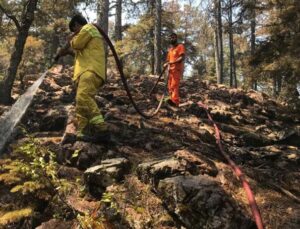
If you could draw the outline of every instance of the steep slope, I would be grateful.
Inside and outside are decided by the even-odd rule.
[[[242,168],[253,189],[265,224],[267,228],[299,228],[300,201],[300,172],[299,167],[300,159],[300,114],[292,114],[282,105],[277,103],[264,94],[252,91],[246,92],[239,89],[230,89],[222,85],[211,84],[192,77],[182,82],[181,86],[182,104],[178,109],[163,105],[157,116],[149,120],[142,118],[134,111],[118,77],[111,72],[108,83],[100,90],[97,100],[110,127],[112,135],[112,142],[94,144],[75,141],[74,106],[74,89],[71,85],[71,69],[66,69],[59,75],[49,76],[43,84],[32,106],[22,122],[28,132],[56,153],[62,177],[82,176],[90,196],[84,200],[74,194],[69,195],[69,203],[76,209],[82,209],[82,201],[86,201],[84,205],[97,209],[94,205],[104,192],[109,195],[119,213],[113,214],[107,210],[111,207],[102,209],[111,228],[203,228],[254,228],[246,197],[240,183],[235,176],[220,153],[215,141],[213,124],[208,120],[205,110],[196,104],[200,101],[207,105],[210,113],[221,131],[223,145],[225,150],[236,163]],[[149,93],[155,82],[155,77],[137,76],[129,79],[130,87],[140,108],[145,111],[153,110],[157,101],[164,89],[164,84],[160,82],[156,95],[149,97]],[[39,228],[55,228],[55,222],[50,221]],[[20,132],[12,146],[23,141],[24,135]],[[1,204],[14,198],[0,198]]]

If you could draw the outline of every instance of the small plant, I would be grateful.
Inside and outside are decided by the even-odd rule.
[[[56,161],[56,155],[38,141],[30,136],[28,138],[23,144],[18,146],[14,149],[10,159],[0,160],[0,181],[7,187],[9,187],[11,194],[21,194],[16,196],[15,203],[13,209],[5,209],[1,207],[0,211],[4,210],[6,213],[1,216],[0,219],[2,226],[5,222],[12,223],[19,220],[24,217],[28,217],[34,214],[34,210],[39,202],[50,202],[57,207],[61,208],[63,210],[55,209],[62,214],[69,212],[73,212],[74,217],[77,213],[65,202],[64,198],[71,190],[74,184],[64,179],[60,179],[57,174],[58,169],[58,165]],[[59,204],[55,204],[56,201]]]
[[[104,192],[103,194],[100,202],[105,204],[107,206],[114,211],[115,214],[118,214],[120,212],[116,203],[113,198],[113,194],[108,192]]]
[[[25,195],[32,195],[39,199],[46,200],[50,200],[54,194],[58,191],[61,193],[67,193],[71,188],[71,184],[63,179],[59,179],[57,175],[58,167],[55,154],[41,144],[36,139],[29,137],[29,139],[23,144],[15,149],[12,154],[12,159],[5,160],[1,163],[0,168],[1,173],[0,180],[5,184],[11,187],[11,192],[16,192]]]
[[[87,213],[80,213],[70,206],[65,199],[72,189],[79,190],[81,180],[78,179],[73,183],[64,179],[60,179],[57,173],[59,166],[56,161],[56,155],[34,138],[28,135],[28,139],[23,144],[16,147],[11,155],[11,159],[0,160],[0,180],[5,186],[9,187],[11,194],[18,194],[19,201],[23,203],[30,203],[30,207],[19,203],[12,209],[4,209],[0,206],[0,222],[4,225],[7,223],[12,223],[24,218],[34,215],[34,211],[39,201],[45,201],[52,204],[49,205],[53,211],[53,217],[63,219],[77,218],[80,228],[85,229],[103,229],[107,228],[104,214],[100,209],[96,209],[93,214]],[[100,202],[107,208],[111,209],[116,215],[119,211],[111,193],[104,193]],[[76,151],[72,157],[77,157],[80,151]],[[6,213],[2,214],[3,209]]]

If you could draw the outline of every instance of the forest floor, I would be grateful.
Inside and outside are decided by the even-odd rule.
[[[108,80],[95,99],[99,105],[111,130],[112,138],[109,142],[87,143],[74,140],[75,127],[74,120],[74,89],[71,78],[72,68],[65,68],[60,74],[49,74],[41,86],[33,102],[0,162],[0,228],[78,228],[79,223],[82,227],[100,228],[255,228],[246,196],[240,181],[236,177],[221,154],[215,140],[215,131],[204,110],[196,104],[200,101],[207,105],[212,116],[221,131],[223,148],[243,171],[252,188],[266,228],[300,228],[300,114],[294,114],[283,105],[274,101],[263,93],[238,89],[230,89],[223,85],[211,84],[196,78],[190,78],[182,81],[180,92],[182,99],[180,108],[172,108],[164,103],[157,116],[151,119],[144,119],[136,113],[129,100],[118,76],[110,71]],[[60,180],[72,183],[72,189],[60,195],[51,187],[44,193],[47,180],[33,180],[40,182],[39,187],[24,189],[24,180],[19,179],[13,163],[20,158],[14,153],[29,139],[33,139],[55,154],[55,171]],[[132,76],[128,81],[135,100],[142,111],[153,111],[164,88],[164,84],[160,82],[156,95],[149,97],[149,93],[157,78],[153,76]],[[37,76],[28,76],[25,80],[27,87],[35,80]],[[0,115],[10,108],[1,106]],[[16,185],[22,184],[22,188],[16,189]],[[17,85],[14,92],[19,93]],[[26,128],[26,134],[20,130]],[[46,163],[52,160],[48,158]]]

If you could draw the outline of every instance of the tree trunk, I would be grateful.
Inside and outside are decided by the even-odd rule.
[[[154,42],[154,57],[155,55],[154,61],[155,59],[154,73],[159,75],[161,72],[161,31],[161,24],[162,4],[161,0],[156,0],[155,3],[155,23]]]
[[[59,47],[59,36],[57,32],[58,31],[53,31],[53,33],[51,35],[51,42],[48,57],[49,55],[49,62],[50,64],[53,60]]]
[[[100,26],[105,33],[108,34],[108,26],[109,8],[109,0],[98,0],[97,11],[97,25]]]
[[[251,13],[251,20],[250,25],[251,29],[250,42],[250,52],[252,57],[254,56],[255,52],[255,46],[256,34],[255,36],[256,30],[256,13],[255,8],[256,4],[256,0],[252,0]],[[252,89],[257,90],[257,81],[258,80],[254,79],[252,81]]]
[[[277,87],[278,85],[278,94],[282,93],[281,92],[282,86],[282,77],[280,76],[279,75],[277,81],[278,79]]]
[[[274,76],[273,79],[273,96],[276,97],[280,94],[282,85],[282,79],[280,75],[276,75],[278,76]]]
[[[97,24],[108,36],[108,32],[109,14],[109,0],[98,0],[97,9]],[[104,42],[105,52],[105,56],[107,57],[108,55],[108,47],[105,41]],[[106,59],[105,57],[106,62],[107,64],[107,58]],[[107,65],[106,66],[107,68]]]
[[[235,58],[234,48],[233,37],[233,29],[232,12],[232,0],[229,0],[229,15],[229,38],[230,56],[230,87],[231,87],[235,86],[233,87],[237,88],[236,69]]]
[[[224,65],[224,57],[223,52],[224,54],[223,47],[223,37],[222,20],[222,13],[221,4],[221,0],[218,0],[218,15],[217,13],[218,21],[218,27],[217,25],[218,30],[218,34],[219,52],[219,57],[220,59],[219,64],[220,78],[218,83],[221,83],[221,85],[224,81],[224,69],[223,71]]]
[[[151,28],[149,32],[150,39],[149,37],[150,44],[150,52],[151,74],[155,74],[155,49],[154,44],[155,36],[154,32],[155,33],[154,29]],[[155,1],[157,0],[150,0],[148,3],[149,8],[151,17],[154,17],[155,11]]]
[[[2,28],[3,16],[3,12],[1,10],[0,12],[0,28]],[[0,34],[1,36],[1,32]]]
[[[218,64],[218,66],[216,66],[217,74],[217,83],[222,84],[224,80],[223,71],[224,62],[223,53],[223,44],[222,25],[222,19],[221,4],[221,0],[214,0],[214,4],[215,24],[215,38],[216,42],[215,47],[216,65]]]
[[[115,40],[118,41],[122,40],[122,0],[117,0],[116,3],[116,8],[115,25]]]
[[[215,29],[214,32],[214,43],[215,59],[215,66],[217,78],[217,82],[219,82],[221,77],[220,74],[219,65],[220,67],[219,61],[220,63],[219,53],[218,40],[217,29]]]
[[[273,76],[273,96],[276,97],[277,95],[277,77],[275,76]]]
[[[36,9],[38,0],[29,0],[26,5],[22,15],[20,27],[18,30],[18,34],[15,41],[13,52],[10,59],[10,62],[6,77],[4,79],[0,84],[0,103],[6,104],[10,104],[12,102],[11,93],[14,81],[17,73],[18,67],[22,59],[23,52],[27,37],[28,37],[29,30],[32,23],[34,19],[34,13]]]

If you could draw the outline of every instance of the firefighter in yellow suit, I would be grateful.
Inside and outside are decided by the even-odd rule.
[[[105,51],[103,38],[95,26],[87,23],[86,19],[80,15],[76,15],[70,20],[69,27],[73,34],[68,38],[70,47],[71,47],[75,54],[75,63],[73,80],[75,81],[77,86],[76,99],[77,136],[77,140],[92,141],[96,138],[106,138],[108,133],[107,130],[107,126],[95,100],[95,96],[106,80],[106,70]],[[59,57],[70,53],[66,49],[62,49],[58,54]]]

